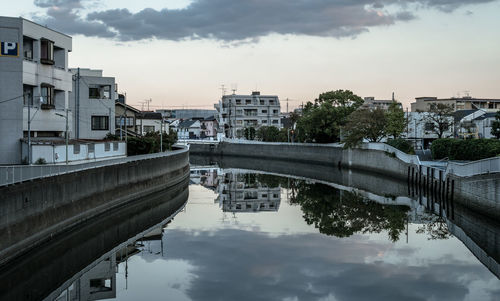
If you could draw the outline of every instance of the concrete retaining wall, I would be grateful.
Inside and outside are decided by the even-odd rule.
[[[0,187],[0,264],[36,246],[48,238],[60,232],[65,231],[82,222],[145,195],[170,187],[189,177],[189,154],[188,149],[161,157],[85,170],[57,176],[39,179],[10,186]]]

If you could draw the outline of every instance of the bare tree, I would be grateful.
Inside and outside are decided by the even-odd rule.
[[[454,121],[453,116],[454,108],[454,104],[431,103],[430,106],[429,111],[424,115],[423,120],[425,123],[425,130],[430,131],[434,133],[441,139],[445,134],[453,125]],[[444,137],[446,138],[450,136]]]

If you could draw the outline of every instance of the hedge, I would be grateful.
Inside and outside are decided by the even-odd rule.
[[[390,139],[385,143],[396,148],[399,150],[408,154],[415,154],[414,148],[411,143],[404,139],[400,138],[396,139]]]
[[[432,142],[431,149],[433,159],[440,159],[447,158],[450,160],[477,160],[494,157],[500,155],[500,140],[494,139],[470,139],[466,140],[446,138],[447,139],[438,139]]]

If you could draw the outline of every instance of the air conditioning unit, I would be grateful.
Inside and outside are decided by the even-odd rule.
[[[32,51],[31,50],[27,50],[25,51],[24,52],[24,57],[27,58],[32,59],[33,57],[32,55]]]

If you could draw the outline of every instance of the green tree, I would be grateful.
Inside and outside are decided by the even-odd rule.
[[[407,125],[407,120],[405,116],[404,112],[400,103],[394,101],[390,104],[386,114],[386,122],[385,133],[395,139],[399,138],[405,129]]]
[[[256,131],[254,127],[248,127],[250,128],[245,128],[244,131],[245,139],[250,140],[254,140],[256,135]]]
[[[286,142],[287,140],[287,136],[286,129],[281,130],[276,127],[272,126],[261,126],[256,132],[256,137],[260,140],[266,142]]]
[[[347,121],[347,117],[359,107],[363,104],[363,99],[352,92],[347,90],[337,90],[323,93],[313,102],[308,102],[303,109],[303,115],[297,122],[296,130],[299,141],[305,142],[328,143],[340,141],[340,129]]]
[[[495,119],[492,123],[492,125],[491,134],[497,138],[498,139],[500,139],[500,111],[497,111],[495,115]]]
[[[404,230],[407,217],[407,212],[411,209],[407,206],[399,205],[383,205],[367,199],[354,192],[345,191],[341,191],[329,186],[322,184],[309,184],[304,181],[301,181],[294,185],[294,191],[290,203],[300,205],[303,212],[303,217],[308,224],[313,225],[318,228],[321,233],[338,237],[348,237],[356,233],[379,233],[384,230],[387,230],[391,241],[397,241],[400,235]]]
[[[345,132],[345,147],[352,147],[357,145],[365,139],[371,142],[378,142],[385,136],[386,122],[386,116],[385,111],[379,108],[373,110],[367,109],[359,109],[355,111],[348,117],[348,121],[345,127],[343,128]]]

